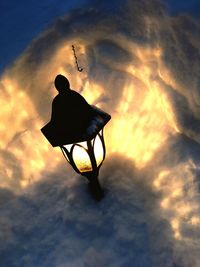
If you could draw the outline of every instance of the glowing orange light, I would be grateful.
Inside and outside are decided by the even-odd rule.
[[[89,172],[93,171],[93,168],[92,163],[90,158],[88,149],[88,145],[86,141],[78,143],[74,144],[66,145],[62,146],[67,149],[67,150],[69,153],[72,148],[72,157],[75,164],[80,173]],[[102,142],[98,134],[92,141],[91,139],[91,144],[93,144],[93,150],[97,166],[98,167],[102,162],[104,158],[104,151]],[[61,149],[65,156],[68,160],[69,161],[68,155],[67,155],[65,151],[61,146]]]
[[[174,234],[175,238],[179,239],[181,237],[180,230],[180,225],[179,221],[175,218],[173,220],[172,218],[171,224],[173,231],[174,229]]]
[[[135,44],[130,43],[127,45],[137,59],[138,57],[137,66],[131,65],[119,69],[134,77],[133,81],[129,80],[125,81],[125,85],[121,90],[121,98],[114,111],[113,118],[109,126],[105,136],[107,143],[108,155],[114,152],[120,153],[133,160],[138,168],[142,168],[149,162],[171,133],[178,132],[178,129],[173,111],[169,101],[163,89],[158,82],[151,78],[156,74],[160,75],[160,69],[165,67],[160,64],[162,53],[162,49],[158,47],[154,48],[145,48]],[[31,177],[32,181],[39,179],[41,173],[48,165],[48,169],[55,168],[60,160],[59,150],[52,153],[51,149],[38,130],[43,123],[39,118],[36,110],[20,84],[8,75],[2,76],[2,84],[6,89],[1,102],[0,127],[1,131],[0,146],[3,150],[6,147],[19,161],[25,177]],[[54,77],[59,73],[66,75],[72,83],[72,87],[83,95],[90,104],[96,104],[102,95],[107,95],[103,86],[103,82],[108,83],[110,81],[103,81],[101,85],[89,80],[87,71],[84,71],[78,75],[74,63],[74,58],[71,49],[71,41],[69,45],[61,44],[49,60],[38,67],[37,77],[40,81],[48,72],[47,85],[51,84],[50,94],[56,95],[53,84],[53,79],[48,77]],[[85,63],[86,68],[87,64],[86,46],[80,42],[76,47],[80,61]],[[9,132],[5,130],[7,124],[12,122],[12,128]],[[83,152],[78,148],[74,151],[81,156]],[[101,162],[102,158],[96,154],[97,158],[98,164]],[[152,61],[157,63],[157,68],[152,65]],[[99,146],[99,141],[96,140],[95,146]],[[109,94],[109,97],[115,98],[115,95]],[[17,115],[13,121],[13,112]],[[16,139],[15,134],[21,132]],[[66,63],[66,55],[68,55],[67,65]],[[102,154],[101,149],[96,150]],[[113,103],[111,98],[110,106]],[[108,84],[112,89],[112,84]],[[140,83],[134,82],[135,81],[140,81]]]
[[[181,223],[192,225],[198,225],[200,221],[198,214],[199,214],[199,203],[196,202],[195,199],[197,193],[196,190],[197,190],[193,183],[193,169],[199,168],[190,160],[188,161],[168,170],[166,169],[161,171],[155,179],[153,183],[155,190],[160,192],[162,195],[160,203],[163,212],[163,216],[166,216],[170,223],[174,234],[174,237],[181,240],[185,238],[181,231],[180,227]],[[187,190],[184,188],[188,188]]]
[[[47,164],[49,169],[54,168],[58,162],[55,158],[56,151],[54,154],[48,152],[50,148],[47,143],[42,137],[39,130],[42,123],[38,118],[38,116],[34,106],[25,92],[21,90],[20,86],[8,76],[3,76],[1,83],[5,90],[1,102],[0,127],[2,130],[0,133],[0,147],[8,153],[10,153],[20,164],[19,168],[21,169],[24,177],[21,183],[22,188],[24,188],[30,184],[30,177],[33,182],[40,179],[40,173],[44,170]],[[8,165],[6,172],[8,178],[16,179],[16,177],[12,177],[13,170],[11,165]],[[12,187],[13,181],[9,180],[6,184],[1,183],[0,187]],[[1,163],[2,159],[1,158],[0,163],[5,165],[5,163]]]

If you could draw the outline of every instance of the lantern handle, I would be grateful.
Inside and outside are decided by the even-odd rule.
[[[78,71],[81,72],[83,71],[83,68],[80,67],[78,63],[78,60],[76,54],[75,47],[76,46],[72,45],[72,48],[75,60],[76,66]]]

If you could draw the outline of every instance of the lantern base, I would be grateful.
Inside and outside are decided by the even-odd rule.
[[[89,180],[89,184],[88,185],[89,191],[91,195],[96,201],[100,201],[104,196],[104,193],[100,185],[98,178],[98,174],[92,173],[94,172],[89,172],[89,173],[82,175],[84,176]]]

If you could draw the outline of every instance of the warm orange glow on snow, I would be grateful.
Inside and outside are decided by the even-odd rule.
[[[121,98],[112,115],[112,120],[106,128],[107,157],[114,152],[120,153],[125,156],[133,160],[138,168],[141,168],[152,159],[156,152],[164,143],[169,134],[178,131],[174,114],[168,99],[163,90],[156,81],[152,81],[151,76],[153,72],[151,65],[151,59],[159,61],[161,53],[161,49],[146,49],[133,46],[140,61],[140,65],[135,68],[129,65],[125,71],[141,81],[141,88],[128,81],[121,90]],[[0,146],[13,154],[20,163],[23,174],[29,182],[39,179],[39,173],[44,170],[54,168],[62,159],[59,150],[54,149],[50,146],[41,133],[40,129],[45,123],[38,118],[37,111],[26,92],[22,90],[15,80],[8,76],[4,75],[1,82],[4,89],[2,92],[1,103],[0,125],[1,131]],[[48,69],[49,76],[54,77],[58,73],[66,75],[69,79],[71,83],[71,87],[77,89],[86,99],[91,104],[98,104],[98,99],[103,93],[106,94],[103,87],[87,79],[87,70],[85,70],[77,76],[77,71],[74,67],[74,59],[70,46],[65,45],[59,48],[47,65],[43,65],[41,73],[37,76],[44,74]],[[84,55],[85,51],[84,45],[80,45],[76,47],[81,59]],[[53,80],[51,77],[51,92],[52,97],[57,93],[53,88]],[[62,62],[66,62],[65,55],[69,55],[67,63],[69,68],[64,68]],[[29,183],[23,182],[23,187]],[[111,89],[113,84],[110,84]]]
[[[96,104],[111,114],[112,118],[106,127],[105,136],[108,157],[116,152],[132,160],[134,165],[140,170],[153,160],[159,150],[163,148],[168,137],[180,132],[170,100],[159,79],[163,79],[166,84],[172,84],[176,87],[175,82],[170,75],[170,71],[166,69],[161,60],[162,48],[143,48],[138,45],[129,45],[130,51],[134,51],[134,55],[137,59],[137,63],[120,69],[132,78],[125,81],[116,100],[112,82],[115,77],[113,73],[109,73],[112,79],[106,81],[102,76],[102,84],[94,83],[95,79],[90,80],[86,68],[79,74],[76,70],[70,44],[59,47],[55,54],[43,66],[39,66],[37,80],[46,75],[46,88],[48,83],[50,88],[48,93],[53,98],[56,94],[53,84],[54,77],[59,73],[65,75],[69,78],[72,88],[82,94],[90,104]],[[0,160],[0,173],[5,178],[1,183],[1,187],[12,188],[16,191],[28,186],[41,178],[42,172],[47,171],[51,172],[63,161],[63,157],[59,149],[53,149],[39,130],[47,122],[48,118],[44,121],[39,116],[36,107],[24,89],[12,76],[5,74],[1,78],[1,101],[0,124],[0,147],[2,152]],[[198,214],[198,206],[190,200],[195,194],[195,187],[193,187],[193,175],[190,168],[197,168],[190,162],[186,162],[171,169],[165,168],[159,171],[152,183],[152,188],[161,194],[160,206],[163,214],[169,217],[172,230],[175,238],[182,239],[181,228],[181,222],[197,226],[200,222],[200,218]],[[85,63],[83,67],[87,66],[86,50],[83,43],[76,48],[79,54],[80,64]],[[110,102],[106,103],[99,101],[102,95],[108,97]],[[184,190],[189,183],[191,189],[187,195]],[[82,160],[82,152],[79,148],[76,152]],[[103,84],[112,91],[105,91]],[[16,184],[16,177],[20,180],[17,188]],[[49,106],[49,118],[51,111],[51,106]],[[99,145],[97,141],[97,151]]]
[[[0,123],[1,132],[0,133],[0,147],[2,151],[5,151],[5,157],[3,152],[0,162],[1,169],[4,175],[9,176],[9,179],[5,179],[1,186],[4,187],[11,187],[14,181],[23,178],[21,177],[15,177],[14,169],[18,169],[23,177],[24,177],[19,186],[25,187],[34,181],[40,179],[40,173],[46,169],[50,170],[54,168],[60,160],[60,156],[58,152],[53,150],[41,134],[40,129],[43,122],[39,119],[36,111],[28,96],[24,93],[12,79],[8,77],[4,77],[1,83],[3,89],[2,92],[1,102]],[[5,159],[7,154],[11,159],[12,163],[6,167]]]
[[[162,170],[154,180],[153,185],[155,188],[155,190],[162,194],[160,205],[162,208],[164,213],[163,216],[166,216],[168,220],[170,220],[171,225],[175,238],[180,239],[185,239],[181,232],[181,224],[188,225],[188,226],[192,225],[196,226],[200,224],[199,211],[199,203],[195,202],[195,198],[198,194],[196,186],[194,183],[194,177],[193,170],[197,168],[192,161],[179,164],[175,167],[168,170]]]

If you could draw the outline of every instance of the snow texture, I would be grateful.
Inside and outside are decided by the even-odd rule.
[[[200,115],[199,111],[200,101],[200,59],[199,38],[200,26],[198,21],[187,15],[170,17],[161,3],[157,0],[147,1],[115,1],[115,5],[110,1],[102,0],[72,11],[72,4],[64,4],[57,1],[43,1],[36,5],[34,1],[24,2],[24,6],[17,2],[11,1],[1,2],[1,6],[8,12],[0,18],[4,20],[7,13],[12,18],[4,28],[5,32],[15,32],[19,26],[21,34],[8,43],[8,49],[13,49],[16,44],[16,49],[8,55],[4,50],[0,52],[7,57],[0,67],[2,68],[27,47],[14,63],[1,74],[1,122],[0,153],[0,266],[5,267],[140,267],[200,267],[200,204],[199,186],[200,164]],[[97,204],[90,196],[87,189],[87,181],[73,172],[59,153],[47,145],[39,131],[44,122],[48,122],[50,106],[53,96],[53,79],[60,68],[70,74],[71,85],[81,93],[93,84],[93,95],[99,92],[91,104],[98,105],[112,116],[112,121],[108,127],[106,138],[108,150],[107,158],[100,171],[100,181],[105,191],[105,198]],[[176,125],[179,131],[175,132],[172,120],[162,129],[158,123],[153,124],[155,132],[162,132],[160,145],[140,169],[136,164],[140,158],[130,158],[136,152],[131,150],[132,138],[128,144],[128,156],[120,151],[110,153],[112,140],[111,135],[113,125],[121,115],[118,108],[124,111],[123,123],[130,119],[131,124],[129,130],[133,136],[143,121],[144,134],[141,147],[152,131],[148,126],[160,116],[161,108],[150,120],[145,120],[149,102],[144,110],[140,110],[145,96],[156,83],[167,96],[175,117]],[[79,59],[84,68],[83,76],[78,76],[71,53],[63,59],[65,47],[67,52],[71,50],[71,43],[78,44]],[[127,87],[134,96],[123,102],[124,92]],[[117,129],[117,140],[125,129],[123,125]],[[148,146],[142,149],[141,157],[149,150]],[[131,120],[139,112],[139,120]],[[12,121],[12,128],[6,129]],[[1,38],[1,42],[7,42],[5,38]],[[58,15],[67,15],[57,19]],[[20,104],[15,105],[17,98]],[[31,40],[39,34],[38,38]]]

